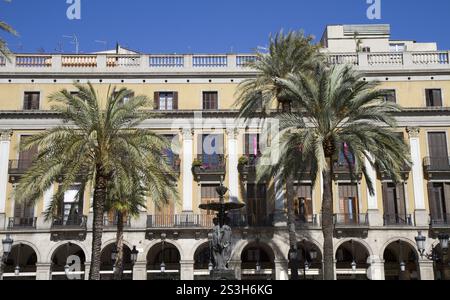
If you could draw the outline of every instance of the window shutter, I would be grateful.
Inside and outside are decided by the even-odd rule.
[[[178,110],[178,92],[173,92],[173,110]]]
[[[244,150],[246,155],[249,155],[250,153],[249,144],[249,140],[251,136],[252,135],[246,134],[245,137],[245,148]]]
[[[450,216],[450,184],[448,183],[444,183],[444,190],[445,206],[446,210],[445,212],[447,216],[447,221]]]
[[[31,109],[33,110],[37,110],[39,109],[40,93],[32,93],[31,102]]]
[[[441,90],[439,89],[434,89],[433,91],[432,89],[432,94],[433,98],[434,106],[442,106],[442,97]]]
[[[389,201],[388,192],[388,184],[387,182],[383,182],[382,185],[382,191],[383,203],[384,215],[388,215],[390,214],[389,209],[389,204],[388,206]]]
[[[436,195],[433,183],[428,183],[428,193],[430,209],[432,219],[439,219],[440,217],[440,216],[437,204],[439,204],[436,202],[440,200],[439,199],[435,199]]]
[[[157,92],[154,92],[154,110],[158,110],[160,109],[159,105],[160,99],[159,94],[161,93]]]
[[[396,188],[397,194],[397,203],[398,213],[401,215],[405,215],[406,217],[406,210],[405,199],[404,188],[403,184],[398,184]]]
[[[426,92],[426,103],[427,107],[432,107],[433,105],[432,101],[431,90],[427,89]]]

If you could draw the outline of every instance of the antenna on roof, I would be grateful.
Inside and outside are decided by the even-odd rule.
[[[74,44],[76,49],[76,54],[79,54],[79,42],[78,37],[74,34],[72,35],[63,35],[63,38],[70,38],[72,39],[71,44]]]
[[[108,51],[108,42],[107,41],[99,40],[95,40],[96,43],[99,43],[104,45],[106,51],[107,49]]]

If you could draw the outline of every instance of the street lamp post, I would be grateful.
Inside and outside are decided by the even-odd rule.
[[[0,261],[0,280],[3,280],[4,266],[4,265],[6,262],[11,251],[14,240],[11,238],[9,234],[8,234],[5,239],[2,240],[3,254]]]
[[[431,251],[430,253],[426,253],[426,247],[425,245],[426,241],[426,237],[422,235],[422,231],[419,231],[417,237],[415,238],[417,246],[419,252],[421,257],[432,261],[436,265],[439,260],[443,261],[444,259],[444,255],[447,253],[449,245],[449,235],[447,234],[442,233],[438,235],[439,244],[441,249],[441,252],[439,256],[438,249],[438,245],[432,247]]]
[[[133,280],[134,270],[134,266],[137,260],[139,251],[136,248],[136,246],[133,246],[133,249],[131,251],[131,257],[130,255],[131,261],[131,265],[132,263],[131,270],[131,274]]]

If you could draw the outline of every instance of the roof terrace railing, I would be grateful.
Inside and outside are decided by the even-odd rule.
[[[17,73],[37,72],[46,73],[70,72],[74,73],[93,72],[106,73],[135,72],[147,73],[156,72],[171,72],[226,71],[249,72],[248,63],[255,61],[257,57],[251,54],[207,54],[203,55],[197,54],[165,54],[161,55],[137,54],[16,54],[11,56],[9,60],[4,57],[0,56],[0,72]],[[450,51],[425,51],[420,52],[397,52],[375,53],[325,53],[330,64],[348,64],[353,65],[362,70],[380,70],[405,69],[409,70],[446,69],[450,69]]]

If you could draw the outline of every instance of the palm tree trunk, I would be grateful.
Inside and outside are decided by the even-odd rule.
[[[292,176],[288,176],[286,183],[287,212],[288,216],[288,229],[290,250],[289,253],[289,260],[291,271],[291,280],[298,280],[298,254],[296,232],[295,220],[294,201],[294,185]]]
[[[106,196],[106,186],[107,180],[105,175],[101,171],[100,167],[97,166],[95,182],[95,187],[93,201],[93,221],[92,244],[91,264],[90,269],[89,280],[100,280],[101,251],[102,240],[104,207]]]
[[[335,280],[334,269],[334,259],[333,236],[333,189],[332,191],[333,183],[332,177],[333,171],[333,165],[331,157],[326,158],[328,169],[323,172],[323,190],[322,213],[322,229],[324,241],[324,245],[323,249],[324,253],[323,260],[324,258],[324,280]]]
[[[117,216],[117,230],[116,239],[117,255],[115,267],[114,280],[122,280],[123,272],[123,244],[124,220],[124,216],[122,212],[118,211]]]

